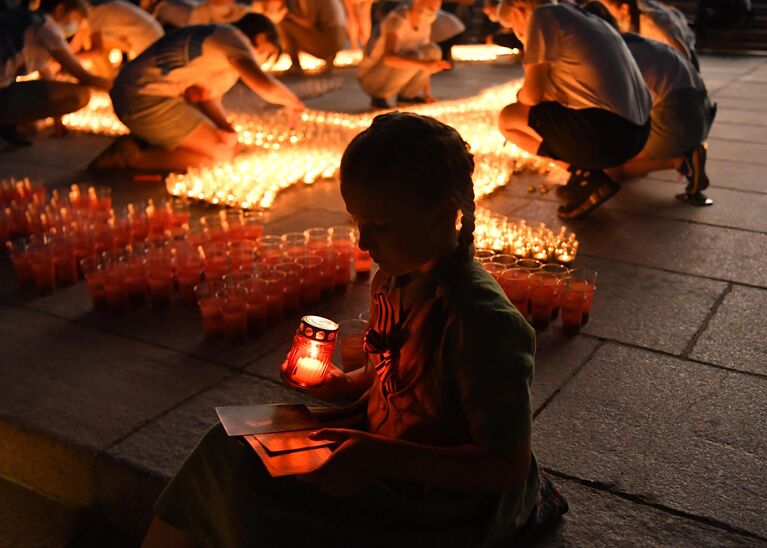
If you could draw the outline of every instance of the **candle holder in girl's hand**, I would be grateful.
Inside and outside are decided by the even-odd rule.
[[[338,324],[328,319],[318,316],[309,315],[303,317],[294,337],[293,345],[281,367],[281,376],[286,383],[295,387],[306,388],[317,386],[323,382],[336,345],[338,330]]]

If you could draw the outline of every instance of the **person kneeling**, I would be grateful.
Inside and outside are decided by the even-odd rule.
[[[413,104],[433,102],[430,90],[430,75],[451,68],[451,63],[442,59],[442,49],[431,39],[432,25],[437,17],[442,0],[414,0],[411,7],[404,6],[391,11],[380,24],[378,36],[371,37],[370,52],[362,61],[358,69],[358,77],[361,87],[371,98],[371,107],[389,109],[388,99],[395,95],[399,106]]]
[[[297,111],[304,109],[302,102],[285,86],[261,70],[258,58],[278,53],[277,34],[273,23],[264,15],[250,14],[233,24],[191,26],[168,33],[120,71],[111,93],[116,116],[130,129],[132,135],[148,143],[150,147],[141,147],[132,139],[120,139],[93,161],[89,169],[96,170],[129,168],[159,171],[182,171],[190,167],[231,159],[237,145],[237,134],[227,118],[220,98],[241,78],[247,86],[266,101]]]
[[[598,18],[570,4],[551,4],[534,0],[503,0],[499,8],[499,17],[504,26],[512,28],[525,46],[524,61],[525,80],[516,102],[506,106],[499,116],[500,130],[507,139],[530,153],[551,158],[572,172],[566,187],[570,192],[570,200],[558,209],[559,216],[566,219],[582,217],[614,195],[621,188],[604,173],[604,169],[621,165],[641,150],[649,136],[651,98],[638,67],[619,34]]]

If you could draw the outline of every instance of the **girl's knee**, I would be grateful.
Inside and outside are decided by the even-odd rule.
[[[525,106],[519,103],[512,103],[503,108],[500,113],[498,121],[500,129],[518,129],[522,127],[527,127],[527,115],[528,107]]]
[[[78,86],[75,93],[75,99],[77,106],[76,110],[83,108],[88,105],[91,95],[90,89],[84,86]]]
[[[423,59],[429,61],[434,61],[438,60],[442,58],[442,49],[438,45],[434,44],[429,44],[423,47],[422,53]]]

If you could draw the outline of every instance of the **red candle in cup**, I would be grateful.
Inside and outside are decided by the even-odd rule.
[[[351,273],[354,263],[355,237],[354,228],[346,226],[336,226],[329,229],[331,246],[339,253],[338,264],[338,268],[336,272],[336,292],[343,292],[351,281]]]
[[[263,235],[264,221],[264,216],[262,212],[258,211],[248,211],[243,214],[243,237],[255,241]]]
[[[321,385],[324,380],[334,352],[337,336],[338,324],[328,319],[318,316],[303,316],[295,335],[291,349],[281,367],[281,374],[284,380],[289,384],[304,388]]]
[[[321,297],[326,298],[331,296],[334,290],[336,281],[336,272],[338,268],[338,264],[340,255],[336,250],[328,247],[318,248],[312,250],[312,254],[316,255],[322,258],[323,262],[320,268],[321,288]]]
[[[104,272],[99,258],[94,256],[84,258],[80,262],[80,267],[86,280],[90,295],[95,308],[99,308],[106,307],[106,295],[104,286],[105,278]]]
[[[248,330],[251,335],[257,335],[263,331],[267,325],[267,283],[257,278],[252,278],[241,285],[247,290],[246,301],[246,309]]]
[[[216,294],[224,289],[225,285],[223,281],[210,281],[201,283],[194,287],[195,294],[202,318],[204,331],[207,338],[214,338],[223,335],[224,329],[224,321]]]
[[[165,248],[151,249],[145,260],[146,274],[146,278],[152,304],[156,306],[165,307],[169,305],[173,295],[173,270],[171,261],[172,257],[170,251]]]
[[[576,268],[569,274],[572,279],[571,288],[580,290],[584,292],[586,296],[586,301],[584,304],[582,324],[583,326],[589,321],[594,295],[597,289],[597,272],[593,270],[584,268]]]
[[[312,251],[328,247],[330,244],[330,236],[328,228],[311,228],[304,231],[304,234],[306,238],[306,245],[308,249]]]
[[[285,311],[294,311],[300,309],[301,289],[301,266],[293,262],[283,262],[275,265],[274,269],[286,273],[285,286]]]
[[[534,328],[541,331],[546,329],[550,323],[553,309],[555,302],[560,290],[558,277],[550,272],[538,271],[530,275],[531,290],[530,295],[531,312]]]
[[[576,335],[580,332],[584,307],[586,300],[586,294],[582,291],[566,288],[561,296],[561,314],[563,331],[565,335],[570,336]]]
[[[197,250],[193,248],[186,252],[178,255],[176,259],[176,278],[182,302],[193,305],[195,301],[194,288],[200,282],[203,266],[202,258]]]
[[[354,261],[356,276],[360,279],[367,279],[370,275],[373,261],[368,252],[357,246],[355,249],[355,263]]]
[[[266,303],[267,323],[273,324],[278,322],[282,317],[285,306],[286,276],[284,272],[276,270],[259,273],[257,279],[263,282],[263,287],[266,297]]]
[[[127,259],[127,264],[125,282],[129,300],[133,303],[137,305],[145,303],[149,296],[149,291],[145,261],[145,255],[142,249],[138,247]]]
[[[501,275],[500,280],[501,286],[509,300],[519,311],[522,315],[526,317],[528,313],[529,300],[530,294],[530,275],[528,271],[520,268],[513,268],[505,270]]]
[[[301,301],[303,305],[308,306],[317,304],[321,298],[321,266],[324,260],[320,257],[315,255],[308,255],[297,258],[295,262],[301,267]]]
[[[6,243],[19,285],[31,285],[34,281],[33,273],[28,258],[27,252],[28,240],[24,239],[18,239]]]
[[[55,264],[53,254],[50,246],[43,243],[37,243],[29,246],[27,252],[27,256],[36,289],[41,293],[46,293],[54,291],[56,286],[55,281]]]
[[[77,282],[79,277],[72,238],[66,234],[61,234],[52,238],[51,245],[55,263],[55,269],[57,281],[63,284],[73,284]]]
[[[218,300],[223,322],[224,333],[227,338],[234,340],[239,340],[244,339],[247,334],[248,327],[247,314],[247,289],[243,287],[235,287],[227,286],[216,295]]]

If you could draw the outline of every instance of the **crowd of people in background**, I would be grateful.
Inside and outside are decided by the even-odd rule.
[[[118,139],[91,164],[93,170],[124,169],[175,171],[232,158],[238,141],[220,99],[239,80],[263,99],[297,113],[305,107],[299,98],[277,79],[262,70],[262,64],[287,52],[292,63],[290,71],[301,72],[299,54],[303,51],[324,61],[324,72],[332,71],[337,53],[348,46],[363,48],[364,56],[357,70],[358,81],[374,110],[433,102],[430,76],[452,68],[451,49],[467,28],[442,0],[381,1],[375,4],[370,0],[210,0],[142,0],[140,5],[122,0],[31,0],[30,5],[10,7],[0,14],[0,136],[16,146],[32,142],[25,129],[42,118],[59,118],[88,103],[90,87],[109,91],[117,117],[130,129],[131,139]],[[533,154],[547,157],[569,171],[568,183],[557,190],[564,203],[557,212],[565,219],[582,217],[617,193],[621,180],[658,170],[675,169],[688,183],[678,199],[693,205],[708,205],[705,141],[715,113],[699,71],[694,35],[681,11],[655,0],[604,0],[583,5],[543,0],[489,0],[481,9],[487,19],[488,40],[522,49],[525,80],[516,100],[499,113],[499,130],[510,141]],[[118,70],[108,56],[116,48],[124,58]],[[18,79],[37,70],[41,79]],[[74,77],[64,81],[54,78],[62,72]]]

